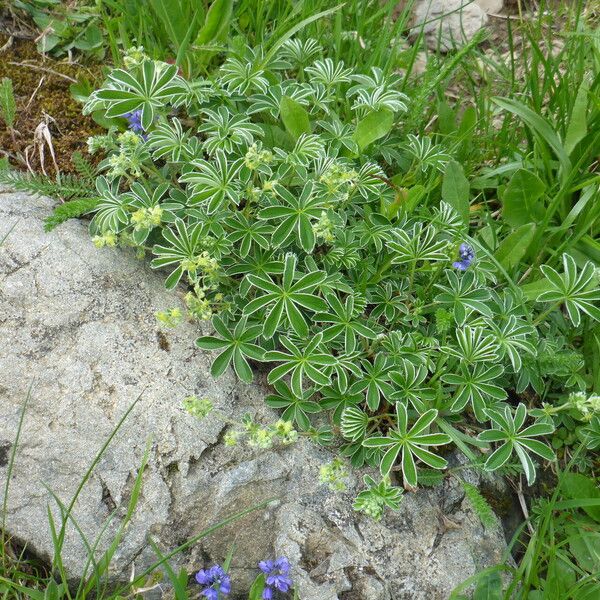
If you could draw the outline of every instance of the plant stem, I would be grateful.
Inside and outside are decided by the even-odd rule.
[[[540,314],[532,323],[533,326],[537,326],[540,323],[545,320],[547,316],[557,308],[561,305],[561,301],[560,301],[553,304],[545,311]]]

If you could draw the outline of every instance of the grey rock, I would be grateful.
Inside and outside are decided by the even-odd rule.
[[[497,14],[501,12],[504,6],[504,0],[475,0],[476,4],[483,10],[488,14]]]
[[[439,49],[444,52],[461,47],[472,39],[480,29],[486,25],[488,18],[486,12],[478,3],[467,0],[418,0],[414,8],[412,35],[417,36],[422,30],[427,47],[433,50]]]
[[[89,541],[94,541],[109,515],[115,514],[98,549],[105,548],[123,517],[146,445],[151,449],[138,508],[113,562],[113,580],[128,579],[133,564],[138,573],[155,558],[147,542],[149,535],[165,553],[229,515],[273,497],[278,500],[203,539],[174,561],[192,572],[206,564],[223,560],[232,544],[236,545],[232,569],[235,597],[242,597],[256,573],[258,559],[285,554],[292,562],[301,600],[431,600],[447,598],[453,587],[478,570],[499,563],[505,544],[501,528],[486,532],[464,498],[461,488],[451,479],[438,488],[406,494],[401,510],[376,523],[352,511],[351,503],[359,488],[359,474],[354,474],[346,492],[335,493],[318,484],[319,465],[332,460],[333,452],[305,441],[283,448],[256,451],[245,446],[226,447],[219,441],[226,427],[216,414],[200,421],[182,410],[181,399],[190,394],[211,398],[218,410],[237,420],[247,411],[267,424],[278,417],[263,404],[264,384],[242,385],[229,372],[216,382],[209,374],[210,356],[192,346],[200,327],[189,323],[161,333],[153,314],[181,301],[163,288],[163,277],[125,250],[93,248],[83,222],[68,222],[49,235],[43,232],[42,220],[51,211],[52,201],[0,190],[0,239],[14,225],[0,250],[0,483],[7,477],[7,461],[27,391],[32,386],[10,483],[7,520],[8,531],[40,556],[48,559],[53,551],[45,507],[59,515],[45,482],[64,503],[69,501],[97,453],[133,401],[140,398],[98,464],[74,507],[74,518]],[[85,548],[72,527],[68,529],[62,561],[72,578],[80,576],[86,560]]]

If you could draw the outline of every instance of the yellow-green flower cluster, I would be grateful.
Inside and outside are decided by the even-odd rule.
[[[155,316],[158,321],[163,325],[167,327],[174,328],[183,321],[183,315],[181,309],[176,307],[163,311],[158,311]]]
[[[329,244],[333,242],[334,240],[333,230],[334,226],[326,211],[322,211],[319,220],[315,222],[312,226],[313,232],[316,238],[320,241],[324,243]]]
[[[113,177],[117,177],[130,175],[137,178],[142,176],[141,166],[143,162],[143,149],[141,145],[142,138],[132,131],[128,130],[118,135],[116,139],[119,145],[119,151],[113,154],[108,158],[109,174]]]
[[[184,398],[183,405],[185,409],[189,414],[198,418],[203,419],[211,413],[214,407],[212,401],[207,398],[198,398],[195,394]]]
[[[274,429],[276,435],[285,445],[290,444],[295,442],[298,438],[298,432],[294,429],[292,421],[286,421],[281,419],[276,422]]]
[[[267,449],[271,448],[277,441],[286,445],[293,443],[298,440],[298,432],[295,430],[291,421],[286,421],[281,419],[274,424],[266,427],[257,423],[248,415],[243,418],[244,431],[231,431],[227,437],[226,441],[226,445],[235,445],[240,437],[245,434],[247,444],[252,447]]]
[[[114,128],[111,128],[107,134],[101,135],[97,135],[88,137],[87,142],[88,151],[91,155],[101,150],[108,150],[115,147]]]
[[[249,432],[248,439],[248,443],[250,446],[265,449],[271,448],[273,445],[273,441],[274,433],[272,430],[262,427],[257,427]]]
[[[132,157],[123,152],[119,152],[111,155],[108,159],[108,164],[110,168],[109,172],[111,177],[115,178],[116,177],[126,176],[130,174],[135,177],[141,177],[140,163]]]
[[[141,65],[149,57],[145,54],[143,46],[134,46],[127,49],[124,54],[123,58],[124,66],[128,69]]]
[[[273,179],[275,180],[269,180],[264,182],[262,188],[263,192],[268,193],[275,195],[275,189],[279,182],[277,179]]]
[[[568,400],[569,404],[581,414],[581,421],[591,421],[595,414],[600,414],[600,396],[593,394],[589,396],[582,392],[578,392],[574,393],[571,393]]]
[[[321,175],[319,181],[325,185],[329,194],[336,194],[342,189],[354,187],[358,174],[354,169],[349,169],[338,163],[333,163],[326,172]]]
[[[131,222],[134,226],[134,230],[151,229],[160,225],[162,221],[163,209],[159,206],[155,206],[151,208],[142,208],[134,212],[131,216]]]
[[[273,159],[273,154],[269,151],[265,150],[261,150],[257,144],[253,143],[246,152],[244,162],[246,167],[251,170],[257,170],[262,164],[267,165],[271,163]]]
[[[320,473],[319,478],[321,483],[326,484],[331,490],[338,491],[344,491],[347,486],[348,471],[343,461],[339,458],[335,458],[329,463],[324,464],[320,468]]]
[[[219,271],[219,264],[217,260],[211,257],[207,251],[203,251],[200,255],[190,259],[182,260],[181,267],[191,275],[195,275],[200,270],[204,276],[210,278],[218,279]]]
[[[141,143],[142,139],[138,134],[131,130],[127,130],[117,135],[117,141],[119,144],[122,152],[134,152]]]
[[[105,246],[112,247],[116,246],[118,239],[117,234],[112,231],[108,230],[103,233],[104,234],[93,236],[92,241],[97,248],[101,248]]]
[[[195,290],[187,293],[184,298],[190,316],[198,320],[208,320],[212,317],[214,310],[211,301],[206,296],[205,291],[198,286],[195,286]],[[217,294],[217,296],[222,296],[222,294]]]
[[[378,522],[382,517],[385,506],[383,499],[377,495],[371,494],[363,494],[359,508],[355,504],[355,509],[365,514],[369,517]]]
[[[231,429],[226,432],[223,439],[225,445],[231,447],[237,445],[241,432],[237,430]]]

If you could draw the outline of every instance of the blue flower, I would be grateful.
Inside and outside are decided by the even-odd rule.
[[[259,562],[259,567],[265,575],[265,579],[266,585],[262,595],[263,600],[272,600],[274,588],[284,593],[288,591],[293,584],[292,580],[289,574],[290,564],[286,557],[281,557],[275,560],[267,560]]]
[[[208,569],[199,571],[196,575],[195,578],[198,584],[205,586],[201,593],[207,600],[218,600],[219,596],[219,592],[224,595],[228,595],[231,590],[231,582],[229,576],[220,565],[214,565]]]
[[[470,246],[468,244],[462,243],[459,248],[459,260],[453,263],[453,267],[454,267],[464,272],[471,264],[475,257],[474,249]]]
[[[145,131],[142,125],[141,119],[142,117],[142,110],[136,110],[125,114],[124,116],[127,120],[129,124],[129,129],[135,133],[142,133]]]

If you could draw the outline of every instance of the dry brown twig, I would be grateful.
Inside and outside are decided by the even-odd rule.
[[[28,110],[34,98],[42,86],[45,80],[46,76],[42,75],[37,86],[31,95],[25,107],[25,110]]]
[[[63,78],[73,83],[77,83],[77,80],[69,76],[54,70],[46,67],[42,67],[38,65],[27,63],[29,62],[17,62],[9,61],[8,65],[9,64],[17,66],[27,67],[36,70],[52,74],[59,77]]]

